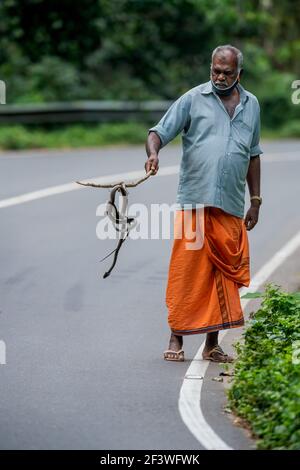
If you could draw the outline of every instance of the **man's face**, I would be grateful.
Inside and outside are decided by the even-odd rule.
[[[213,61],[211,65],[211,78],[214,84],[220,88],[226,88],[232,85],[239,75],[237,70],[237,66],[235,56],[230,51],[226,51],[215,55]]]

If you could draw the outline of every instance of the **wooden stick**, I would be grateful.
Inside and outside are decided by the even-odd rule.
[[[127,187],[135,187],[146,180],[153,174],[153,170],[150,170],[145,176],[134,182],[128,182],[126,183],[122,181],[118,183],[98,184],[90,182],[85,183],[78,181],[76,181],[76,183],[84,186],[88,186],[98,188],[112,188],[116,186],[117,185],[124,185]]]

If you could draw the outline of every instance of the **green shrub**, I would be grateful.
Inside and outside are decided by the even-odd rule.
[[[146,124],[134,122],[128,122],[126,123],[111,123],[95,125],[81,125],[81,124],[65,126],[48,130],[40,128],[33,128],[22,126],[6,126],[0,128],[0,148],[10,150],[18,150],[34,148],[70,148],[96,146],[120,144],[140,144],[145,142],[147,135],[148,126]]]
[[[244,334],[244,342],[237,343],[235,347],[238,353],[238,359],[235,365],[235,371],[233,383],[228,393],[230,405],[237,415],[245,419],[250,425],[254,434],[258,439],[258,449],[286,449],[291,450],[300,449],[300,365],[292,360],[295,346],[300,339],[300,300],[299,293],[284,293],[279,286],[267,284],[260,309],[256,312]]]
[[[282,127],[279,133],[280,136],[283,137],[292,137],[299,138],[300,136],[300,119],[298,120],[292,120]]]

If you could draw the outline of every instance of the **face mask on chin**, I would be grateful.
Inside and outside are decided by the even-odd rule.
[[[211,81],[213,89],[217,94],[223,96],[227,96],[231,95],[231,94],[238,83],[238,77],[233,84],[228,87],[224,88],[216,86],[211,77]]]

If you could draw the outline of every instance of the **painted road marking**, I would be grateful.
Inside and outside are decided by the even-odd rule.
[[[184,422],[190,431],[199,442],[208,450],[234,450],[228,445],[218,436],[205,419],[201,406],[201,397],[203,380],[190,380],[184,379],[180,392],[178,404],[181,417]],[[274,271],[290,256],[300,247],[300,230],[296,235],[289,240],[255,275],[248,288],[245,287],[240,290],[240,297],[248,292],[256,292],[263,283],[267,281]],[[204,377],[210,361],[202,361],[202,353],[204,346],[204,341],[196,354],[185,375],[200,375]],[[241,299],[241,304],[244,311],[251,299]],[[229,330],[219,332],[221,341]]]
[[[74,182],[64,184],[50,187],[22,194],[18,196],[11,197],[6,199],[0,200],[0,208],[4,208],[28,202],[47,197],[82,189],[83,187]],[[81,180],[83,182],[92,181],[96,183],[103,184],[115,181],[129,180],[142,177],[142,170],[140,171],[134,171],[130,172],[97,177]],[[281,162],[300,161],[299,151],[286,152],[270,153],[263,156],[262,158],[264,162]],[[173,166],[161,167],[156,176],[168,176],[177,174],[179,171],[179,165],[175,165]]]
[[[85,187],[73,182],[64,184],[50,187],[5,199],[0,200],[0,208],[4,208],[28,202],[47,197],[77,190],[81,190]],[[92,181],[98,184],[107,184],[107,183],[123,181],[140,178],[143,174],[142,171],[132,171],[132,172],[116,174],[81,180],[81,182],[87,182]],[[155,177],[160,176],[169,176],[178,173],[179,165],[166,167],[160,168],[159,171]]]
[[[180,392],[178,405],[180,414],[184,422],[190,431],[194,436],[206,449],[211,450],[217,449],[232,450],[215,432],[209,425],[205,419],[201,407],[201,396],[203,380],[191,380],[186,378],[183,382]],[[249,287],[241,289],[240,296],[249,291],[255,292],[285,260],[300,247],[300,232],[294,237],[263,266],[254,277]],[[0,208],[4,208],[32,201],[46,197],[82,189],[84,188],[74,182],[50,187],[40,190],[27,193],[6,199],[0,201]],[[199,349],[186,373],[186,376],[196,375],[205,377],[205,373],[209,365],[209,361],[202,361],[202,351],[204,347],[204,342]],[[96,183],[106,183],[114,181],[130,180],[141,177],[141,171],[134,171],[132,172],[116,174],[82,180],[84,182],[92,181]],[[179,165],[160,168],[156,176],[167,176],[177,174],[179,170]],[[288,160],[287,156],[292,153],[290,162],[300,160],[294,152],[286,152],[280,161],[284,161]],[[270,154],[264,157],[264,161],[274,162],[279,160],[277,154]],[[251,299],[245,299],[241,301],[243,310]],[[222,340],[228,331],[220,331],[220,340]]]

